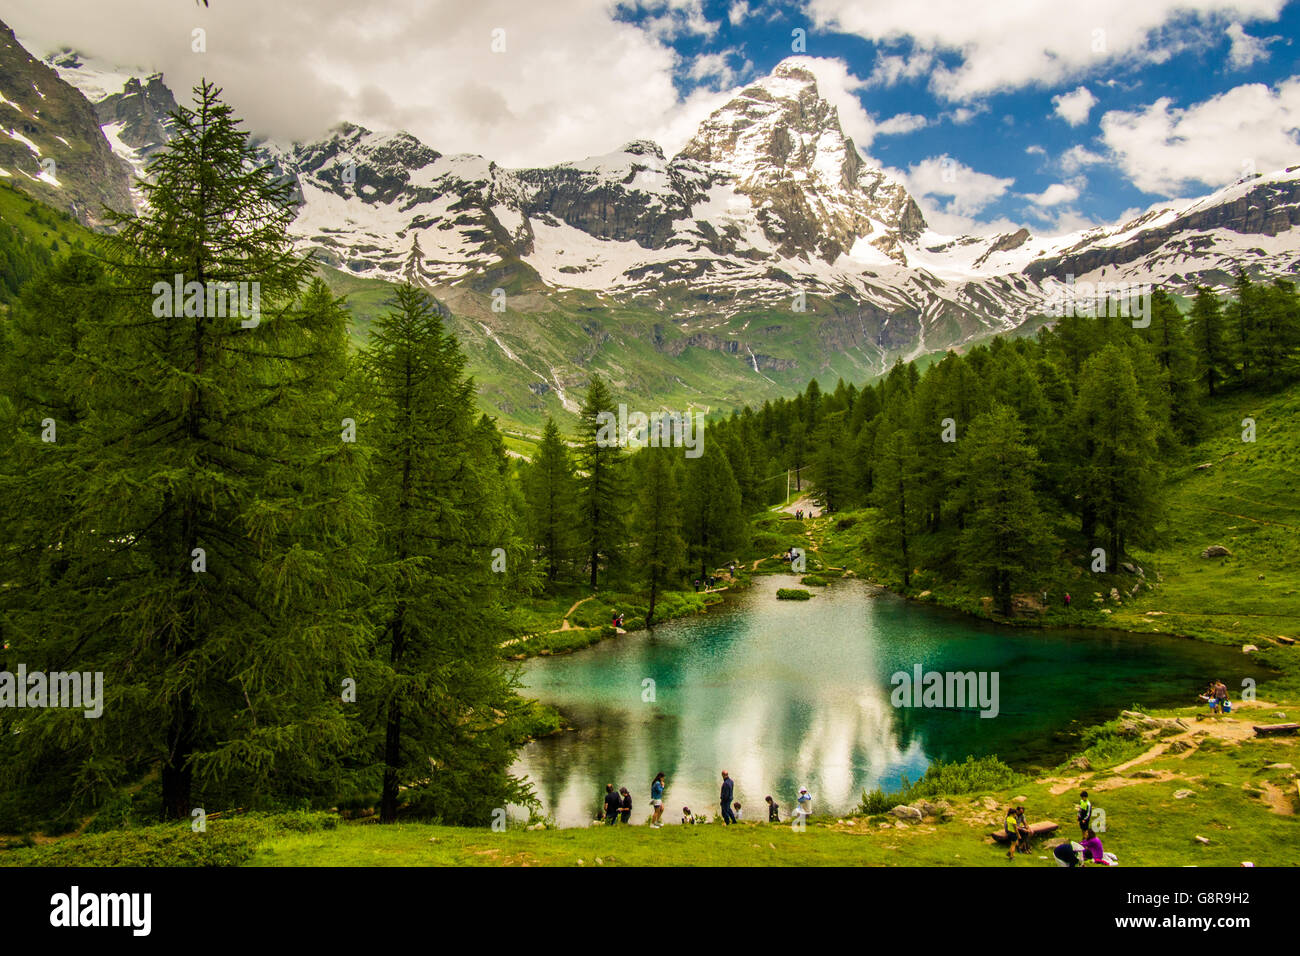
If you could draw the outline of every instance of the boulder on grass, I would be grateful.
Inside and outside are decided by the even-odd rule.
[[[890,813],[901,820],[913,820],[919,822],[924,818],[921,810],[915,807],[903,805],[899,805],[891,809]]]
[[[1207,558],[1231,556],[1231,552],[1225,547],[1221,545],[1213,545],[1206,548],[1201,552],[1201,556]]]

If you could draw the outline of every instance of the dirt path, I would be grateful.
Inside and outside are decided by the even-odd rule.
[[[1286,792],[1266,780],[1261,783],[1263,794],[1263,798],[1273,812],[1282,815],[1294,815],[1294,811],[1289,797]]]
[[[1153,776],[1123,777],[1126,771],[1150,762],[1166,754],[1174,742],[1182,742],[1188,748],[1176,755],[1180,761],[1196,751],[1197,745],[1196,737],[1204,735],[1221,740],[1237,742],[1254,738],[1253,723],[1245,720],[1181,718],[1188,727],[1184,732],[1164,738],[1137,757],[1109,769],[1118,776],[1094,784],[1089,787],[1100,791],[1131,785],[1173,779],[1181,775],[1167,770],[1152,771]],[[1063,778],[1048,778],[1053,785],[1048,790],[1054,795],[1059,795],[1080,785],[1095,774],[1086,770],[1075,777]],[[1253,707],[1272,707],[1265,701],[1256,701]]]
[[[805,517],[818,517],[822,515],[821,507],[814,502],[812,498],[805,494],[783,508],[777,509],[779,513],[783,512],[792,515],[801,510],[804,512]]]
[[[594,599],[594,595],[577,600],[566,612],[559,628],[539,633],[547,634],[560,632],[574,629],[568,618],[581,604]],[[529,634],[502,642],[498,646],[503,648],[520,643],[538,635],[534,634]]]
[[[564,615],[563,622],[567,623],[569,616],[582,604],[593,599],[594,596],[588,596],[577,601],[572,605]]]

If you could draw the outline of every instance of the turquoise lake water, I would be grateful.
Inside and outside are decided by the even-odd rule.
[[[1050,631],[1001,627],[899,598],[860,581],[837,581],[806,602],[777,601],[776,588],[793,583],[789,577],[768,577],[709,613],[613,639],[570,655],[529,660],[522,668],[526,694],[558,706],[579,729],[532,743],[522,750],[513,772],[529,777],[546,813],[563,826],[584,826],[593,818],[606,782],[628,787],[635,800],[634,823],[643,823],[648,813],[649,783],[660,770],[668,777],[665,821],[677,823],[683,805],[716,817],[721,769],[730,771],[746,817],[765,816],[764,796],[772,794],[787,815],[800,786],[809,787],[817,814],[851,811],[866,788],[895,788],[903,775],[916,781],[932,760],[992,754],[1015,766],[1052,766],[1077,748],[1077,731],[1135,704],[1150,707],[1191,703],[1210,678],[1223,679],[1236,700],[1244,678],[1262,679],[1268,675],[1238,650],[1170,637],[1090,630]],[[976,709],[894,706],[892,676],[919,666],[926,672],[974,672],[998,676],[997,717],[981,717]]]

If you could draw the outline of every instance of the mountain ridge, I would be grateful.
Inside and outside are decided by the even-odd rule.
[[[359,278],[415,282],[468,313],[461,329],[487,350],[480,358],[501,372],[523,365],[538,382],[521,383],[496,405],[532,419],[580,384],[600,355],[614,380],[641,381],[658,360],[642,354],[636,369],[609,351],[632,340],[675,362],[702,351],[726,358],[742,387],[725,389],[727,396],[769,394],[776,384],[830,374],[877,376],[892,363],[1030,328],[1067,279],[1160,284],[1185,293],[1201,282],[1222,290],[1239,264],[1256,276],[1294,276],[1300,269],[1300,181],[1295,167],[1234,184],[1203,197],[1157,204],[1126,222],[1093,227],[1065,236],[1037,237],[1024,228],[1000,235],[952,236],[934,233],[905,184],[864,156],[844,132],[836,108],[822,97],[806,58],[793,57],[741,89],[707,118],[673,157],[648,138],[629,141],[611,152],[545,167],[506,168],[481,155],[443,153],[406,131],[376,132],[345,122],[311,143],[256,142],[262,160],[294,183],[300,206],[291,230],[300,249],[332,268]],[[92,104],[107,140],[137,180],[170,134],[165,113],[176,103],[161,74],[120,71],[63,50],[47,63]],[[708,404],[724,393],[688,375],[677,380]],[[578,320],[577,338],[555,323]]]

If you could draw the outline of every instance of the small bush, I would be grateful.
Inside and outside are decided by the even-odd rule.
[[[134,829],[77,836],[38,846],[20,848],[0,853],[0,866],[89,867],[139,866],[160,867],[215,867],[238,866],[248,861],[262,842],[280,832],[313,832],[338,827],[338,817],[322,813],[296,812],[271,815],[251,814],[209,821],[206,832],[195,833],[188,823],[163,824]]]
[[[810,592],[802,589],[784,588],[780,588],[777,592],[777,599],[782,600],[791,600],[802,601],[809,600],[812,596]]]
[[[815,575],[807,575],[801,578],[801,583],[808,586],[827,587],[829,582],[824,576],[813,574]]]
[[[946,796],[986,792],[1002,789],[1020,781],[1024,777],[994,756],[981,758],[969,757],[965,762],[951,762],[937,761],[930,765],[923,777],[914,784],[910,784],[906,776],[901,777],[901,790],[886,794],[879,788],[869,793],[864,790],[859,812],[867,815],[885,813],[895,806],[927,797]]]

